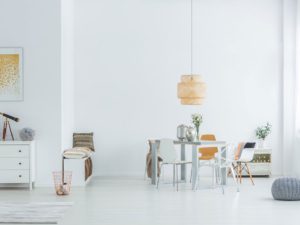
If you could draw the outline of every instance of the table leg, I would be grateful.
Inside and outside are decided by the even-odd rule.
[[[150,143],[151,149],[152,161],[151,166],[152,164],[152,172],[151,183],[154,185],[158,184],[157,183],[157,146],[156,142],[152,142]]]
[[[196,190],[197,186],[198,170],[198,154],[197,145],[193,145],[192,148],[192,189],[195,190]]]
[[[221,183],[222,185],[226,185],[227,183],[227,168],[223,167],[221,170]],[[221,158],[222,162],[223,164],[226,158],[226,150],[225,148],[227,147],[221,147],[222,151],[221,149],[222,155],[221,153],[222,159]]]
[[[186,164],[182,164],[181,167],[181,180],[185,181],[186,183]],[[181,159],[182,161],[186,160],[185,151],[185,144],[181,144]]]

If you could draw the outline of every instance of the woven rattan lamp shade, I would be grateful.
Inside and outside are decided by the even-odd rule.
[[[180,100],[181,98],[181,104],[184,105],[201,105],[203,102],[205,97],[206,87],[206,86],[202,79],[200,75],[182,75],[181,77],[181,81],[177,86],[177,95]]]

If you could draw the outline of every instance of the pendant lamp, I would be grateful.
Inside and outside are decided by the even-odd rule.
[[[181,77],[181,81],[177,86],[177,95],[180,100],[182,105],[199,105],[203,104],[203,101],[205,97],[206,87],[206,86],[202,79],[201,75],[193,74],[193,0],[191,0],[191,65],[191,72],[190,74],[182,75]]]

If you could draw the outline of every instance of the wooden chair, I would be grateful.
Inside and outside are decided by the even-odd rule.
[[[237,173],[237,175],[240,181],[241,184],[242,180],[242,172],[244,171],[248,174],[253,185],[254,185],[254,183],[251,172],[249,168],[249,167],[248,163],[252,161],[254,156],[254,153],[255,149],[253,148],[244,148],[242,151],[240,158],[236,161],[236,164],[235,169]]]
[[[205,166],[211,167],[212,169],[212,185],[214,186],[216,176],[217,176],[216,164],[216,160],[215,155],[218,151],[218,148],[216,147],[202,147],[198,150],[201,155],[198,159],[199,159],[199,164],[198,168]],[[200,139],[204,141],[216,141],[216,138],[214,134],[205,134],[201,136]],[[199,175],[198,178],[199,180]],[[199,186],[199,181],[198,184]]]

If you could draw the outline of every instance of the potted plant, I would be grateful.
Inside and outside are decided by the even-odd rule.
[[[259,147],[264,147],[264,142],[267,137],[271,132],[271,127],[272,127],[270,123],[267,123],[266,125],[258,127],[255,131],[256,135],[257,139],[258,137],[259,143]]]
[[[196,114],[192,114],[192,122],[196,130],[196,140],[199,140],[199,130],[201,123],[202,125],[203,120],[202,115],[198,113],[194,113]]]

